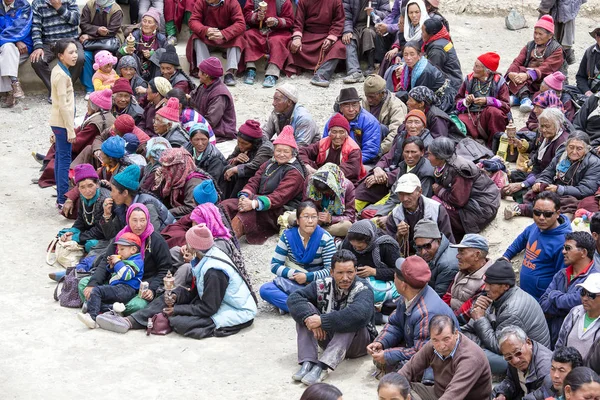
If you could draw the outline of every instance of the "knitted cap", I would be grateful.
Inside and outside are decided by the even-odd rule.
[[[194,188],[193,195],[195,201],[198,205],[208,203],[216,204],[218,200],[218,195],[214,183],[211,179],[206,179]]]
[[[511,286],[514,286],[516,282],[516,278],[515,273],[510,262],[503,258],[500,258],[493,263],[487,270],[485,274],[484,281],[490,284],[507,284]]]
[[[293,85],[289,83],[284,83],[276,88],[276,91],[278,91],[294,103],[298,103],[298,93],[297,88]]]
[[[99,177],[94,167],[90,164],[78,164],[74,169],[74,181],[76,185],[81,181],[88,179],[99,180]]]
[[[416,109],[414,109],[407,113],[405,120],[406,122],[411,117],[415,117],[419,119],[423,123],[425,128],[427,125],[427,118],[423,111]]]
[[[125,78],[120,78],[115,81],[115,82],[112,88],[112,92],[115,93],[122,93],[124,92],[133,95],[133,91],[131,87],[130,82]]]
[[[210,129],[208,124],[200,122],[198,122],[193,125],[188,132],[191,140],[196,134],[200,133],[204,134],[207,138],[210,138]]]
[[[167,45],[164,52],[160,55],[159,63],[164,63],[172,65],[178,67],[180,66],[179,60],[179,56],[177,54],[175,47],[172,45]]]
[[[209,76],[213,78],[220,78],[223,74],[223,67],[220,60],[215,57],[210,57],[200,62],[198,69],[203,72]]]
[[[328,130],[329,130],[334,127],[340,127],[344,129],[349,133],[350,131],[350,126],[348,121],[342,114],[338,113],[335,114],[335,115],[331,117],[328,123]]]
[[[240,133],[253,139],[260,139],[263,135],[259,122],[255,120],[247,120],[244,124],[240,126],[239,130],[239,134]]]
[[[148,10],[142,17],[142,18],[147,16],[152,18],[155,20],[156,24],[160,24],[161,17],[160,19],[161,14],[159,10],[153,7],[152,7],[148,9]]]
[[[411,256],[405,259],[399,258],[396,262],[396,266],[404,280],[409,286],[415,289],[422,289],[428,284],[431,277],[431,271],[427,263],[419,256]]]
[[[125,232],[120,236],[118,240],[115,241],[115,245],[133,246],[137,246],[139,250],[140,247],[141,249],[141,241],[140,237],[132,232]]]
[[[281,131],[273,143],[275,145],[286,145],[291,147],[295,149],[299,149],[298,148],[294,135],[294,131],[291,125],[286,125]]]
[[[110,110],[112,107],[112,95],[113,93],[111,89],[105,89],[100,91],[95,91],[90,94],[89,100],[98,107],[104,110]]]
[[[492,71],[496,72],[499,66],[500,58],[500,57],[498,53],[492,52],[488,52],[481,55],[477,58],[485,67]]]
[[[94,58],[95,62],[93,65],[93,70],[97,70],[104,66],[108,64],[112,64],[113,66],[117,64],[117,58],[110,53],[110,52],[106,50],[102,50],[97,53],[96,54]]]
[[[122,158],[125,154],[125,146],[126,142],[122,137],[118,136],[112,136],[106,140],[102,143],[101,148],[102,152],[107,156],[113,158],[118,159]]]
[[[564,74],[559,71],[557,71],[547,76],[543,80],[546,85],[552,89],[556,90],[557,91],[562,91],[563,89],[563,82],[564,82],[566,78]]]
[[[135,122],[132,116],[131,116],[127,114],[124,114],[120,115],[115,119],[114,126],[117,131],[122,134],[129,133],[133,132],[133,130],[135,126]]]
[[[148,83],[154,93],[159,93],[162,97],[166,97],[167,93],[171,90],[172,90],[172,86],[171,84],[166,78],[162,77],[156,77],[152,79]]]
[[[551,15],[544,15],[537,21],[534,27],[535,28],[542,28],[551,33],[554,34],[554,21]]]
[[[422,219],[414,226],[414,238],[441,239],[441,234],[438,227],[437,223],[432,220],[428,219]]]
[[[125,149],[127,154],[134,154],[136,153],[139,146],[140,142],[136,135],[132,133],[127,133],[122,137],[125,141]]]
[[[439,8],[439,0],[426,0],[426,3],[429,3],[432,7],[437,8]]]
[[[179,101],[176,97],[168,98],[167,105],[158,110],[156,114],[168,120],[175,122],[179,122]]]
[[[374,94],[378,93],[382,91],[386,88],[386,82],[380,75],[376,74],[371,74],[366,78],[364,83],[363,88],[365,94]]]
[[[207,251],[212,247],[214,243],[213,236],[211,232],[204,223],[195,226],[188,230],[185,235],[187,244],[193,249],[199,251]]]
[[[121,172],[117,174],[113,177],[113,180],[128,190],[137,191],[140,185],[140,167],[137,165],[129,165]]]

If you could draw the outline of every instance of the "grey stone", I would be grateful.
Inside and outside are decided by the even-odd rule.
[[[517,11],[516,9],[512,8],[509,13],[505,20],[506,25],[507,29],[512,30],[517,30],[522,29],[527,27],[527,23],[523,14]]]

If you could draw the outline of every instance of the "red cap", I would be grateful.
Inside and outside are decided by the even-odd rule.
[[[112,88],[112,92],[114,93],[118,93],[123,92],[133,95],[133,92],[131,86],[129,82],[126,78],[120,78],[115,81],[115,82]]]
[[[498,53],[493,52],[488,52],[483,54],[477,58],[484,66],[490,70],[496,72],[499,66],[500,57]]]
[[[330,129],[333,127],[340,127],[344,129],[349,133],[350,131],[350,126],[348,121],[342,114],[338,113],[336,114],[330,118],[328,125],[328,129]]]
[[[168,98],[167,105],[158,110],[156,114],[164,118],[174,122],[179,122],[179,101],[176,97]]]
[[[259,122],[254,120],[247,120],[244,124],[240,126],[239,131],[240,133],[253,139],[260,139],[263,135]]]
[[[121,115],[120,115],[115,119],[114,126],[121,134],[132,133],[135,126],[135,122],[133,118],[133,117],[128,114],[123,114]]]
[[[291,125],[287,125],[281,131],[276,139],[273,143],[275,145],[286,145],[296,149],[298,148],[294,135],[294,131]]]
[[[431,271],[427,263],[420,257],[415,255],[407,258],[400,265],[396,265],[405,281],[410,287],[417,289],[422,289],[428,284],[431,277]],[[398,259],[400,262],[402,259]]]

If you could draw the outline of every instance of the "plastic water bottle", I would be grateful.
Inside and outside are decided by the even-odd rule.
[[[370,13],[371,17],[371,18],[374,24],[375,25],[383,22],[382,18],[375,14],[374,11]],[[386,36],[390,33],[386,32],[383,36]]]

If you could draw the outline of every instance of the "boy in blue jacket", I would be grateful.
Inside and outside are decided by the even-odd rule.
[[[94,287],[88,300],[81,313],[78,314],[78,319],[91,329],[97,328],[96,317],[99,315],[103,305],[118,303],[127,303],[137,294],[144,271],[144,266],[142,257],[140,252],[141,244],[140,237],[131,232],[126,232],[119,237],[115,242],[117,249],[117,254],[113,255],[107,257],[108,264],[107,267],[111,275],[108,285]]]
[[[538,194],[533,204],[533,216],[534,224],[530,225],[518,236],[502,256],[509,261],[525,249],[525,254],[520,273],[520,288],[532,296],[538,301],[550,284],[555,274],[565,267],[562,250],[565,242],[565,235],[571,232],[571,223],[568,217],[560,212],[560,197],[554,192],[545,191]]]

